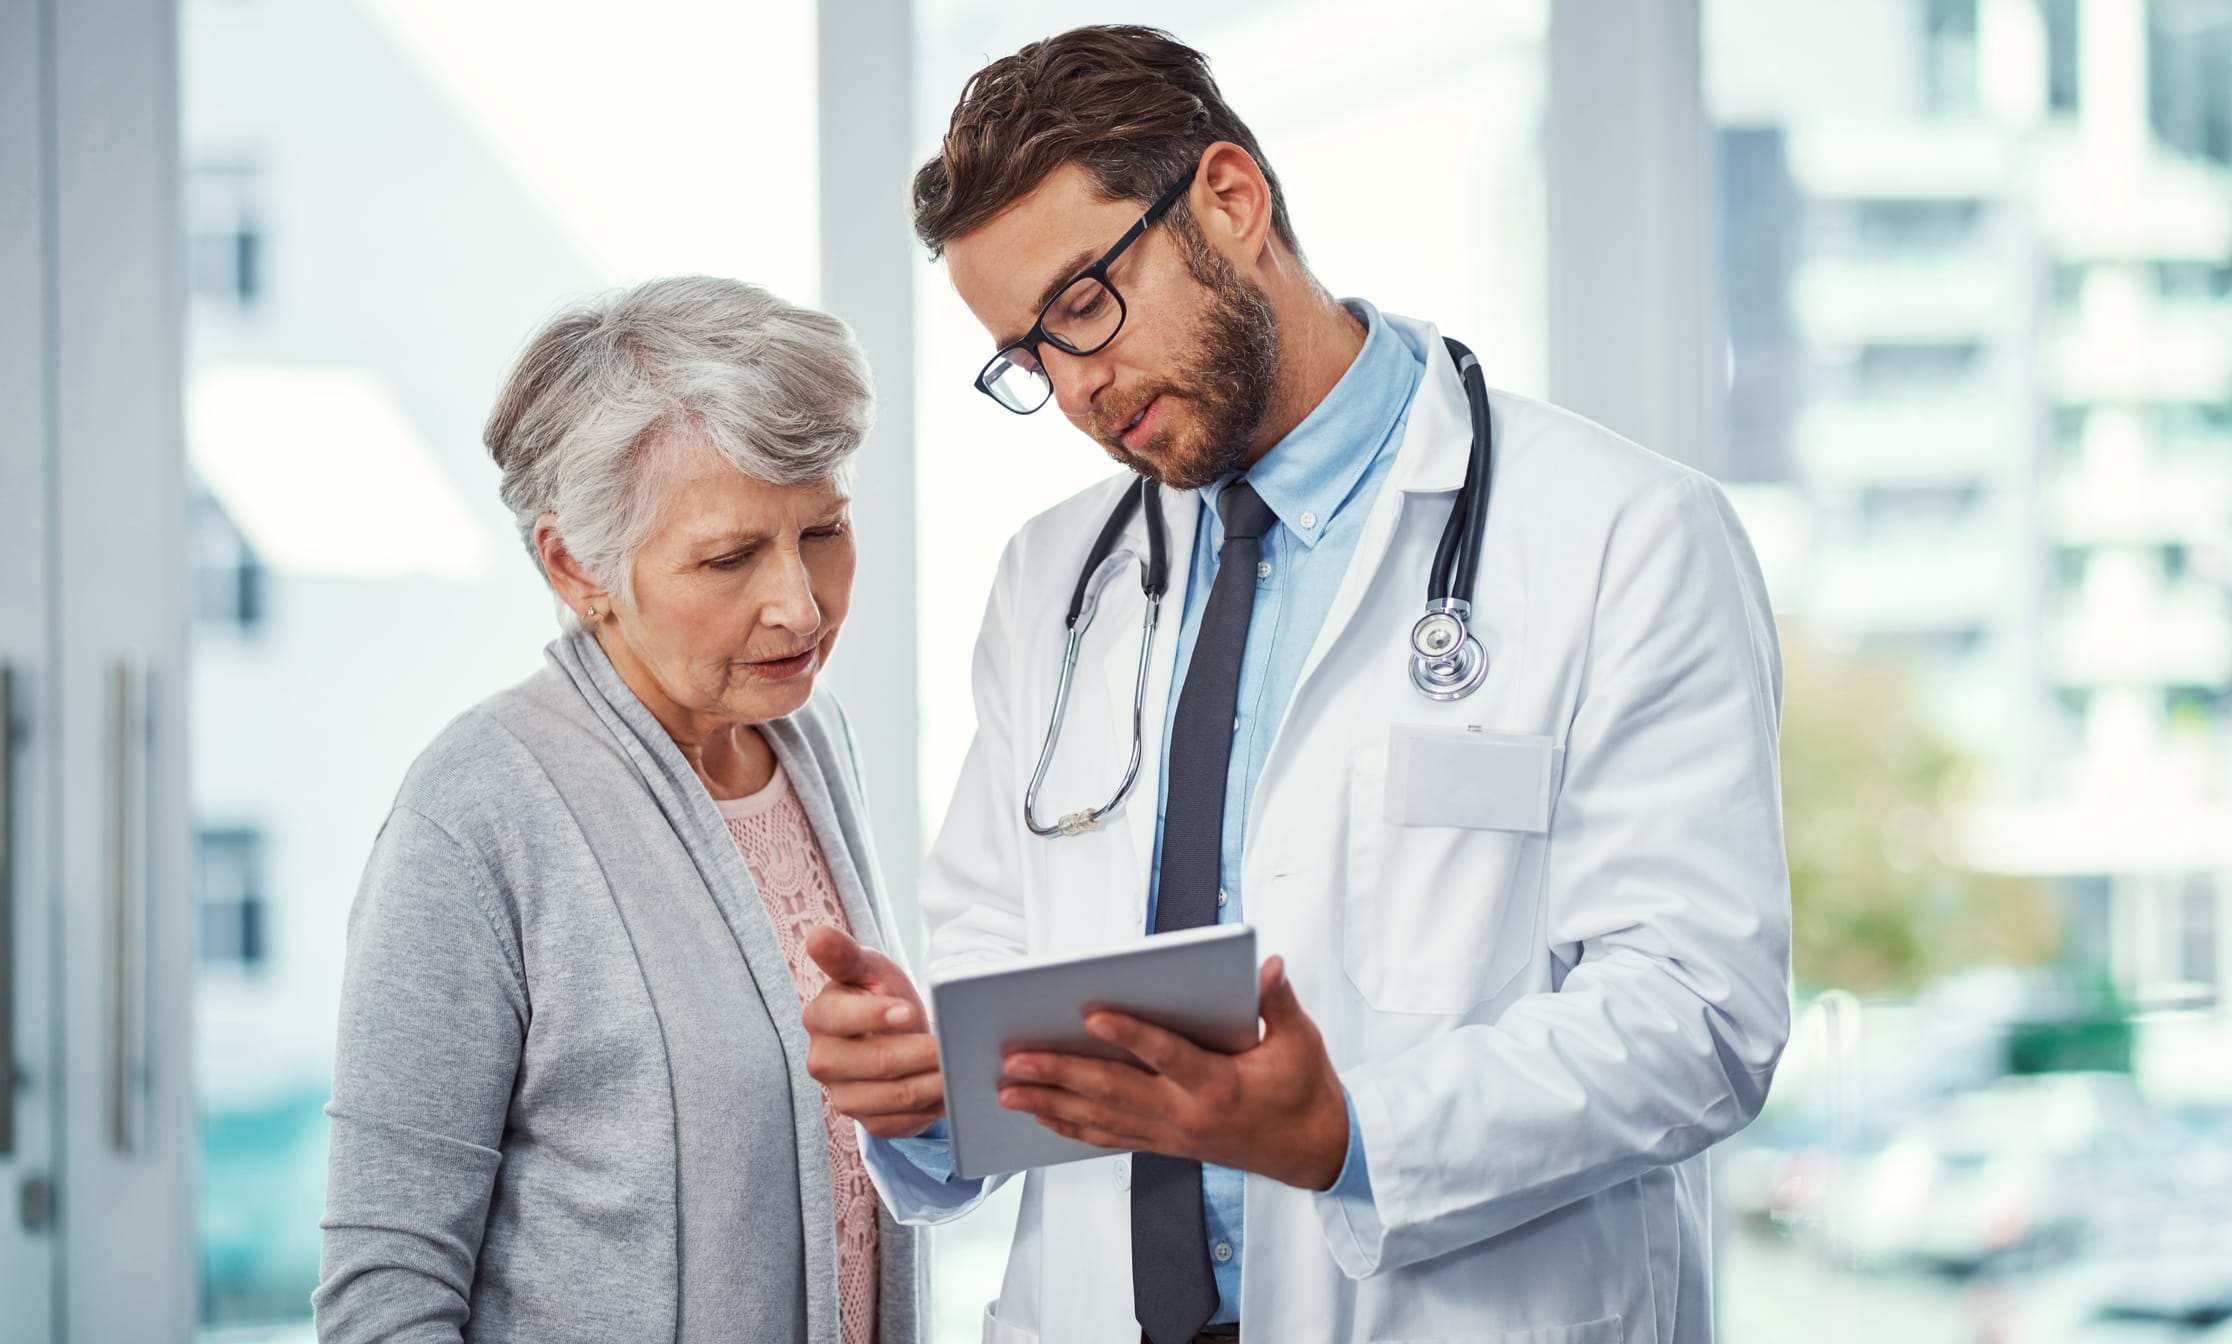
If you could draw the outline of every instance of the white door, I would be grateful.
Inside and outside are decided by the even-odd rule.
[[[175,17],[170,0],[0,0],[0,705],[0,743],[0,1105],[0,1344],[187,1340],[193,1320],[191,1115],[186,1065],[189,956],[182,734],[184,626],[180,441]]]
[[[8,409],[0,419],[0,1304],[0,1341],[53,1339],[55,1279],[53,1125],[58,1096],[49,1006],[53,983],[49,911],[51,818],[43,783],[52,764],[51,742],[38,729],[50,720],[37,706],[50,690],[48,637],[51,597],[45,511],[50,482],[47,440],[48,374],[44,293],[43,163],[45,145],[41,71],[42,8],[28,0],[0,0],[0,406]]]

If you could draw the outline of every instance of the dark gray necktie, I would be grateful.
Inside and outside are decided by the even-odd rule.
[[[1217,506],[1225,528],[1218,568],[1173,715],[1154,933],[1211,925],[1217,921],[1225,804],[1241,665],[1257,587],[1261,539],[1277,518],[1246,481],[1236,481],[1221,491]],[[1186,1344],[1214,1314],[1218,1297],[1208,1249],[1200,1163],[1145,1152],[1134,1156],[1131,1192],[1135,1316],[1151,1344]]]

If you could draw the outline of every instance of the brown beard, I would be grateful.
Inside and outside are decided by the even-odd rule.
[[[1130,409],[1137,410],[1159,397],[1186,404],[1194,412],[1187,423],[1161,429],[1139,454],[1123,447],[1115,425],[1094,425],[1094,437],[1116,461],[1173,489],[1199,489],[1241,469],[1266,418],[1276,386],[1279,335],[1268,297],[1208,244],[1190,219],[1180,215],[1168,222],[1193,278],[1204,290],[1207,298],[1188,343],[1173,362],[1201,373],[1149,386]]]

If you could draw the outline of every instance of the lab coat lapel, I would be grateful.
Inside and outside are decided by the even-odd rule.
[[[1168,584],[1148,661],[1141,732],[1142,754],[1138,777],[1131,795],[1106,825],[1128,831],[1135,867],[1120,890],[1143,894],[1152,865],[1168,709],[1172,691],[1179,630],[1183,617],[1200,510],[1198,492],[1163,489],[1162,499],[1168,531]],[[1108,708],[1109,780],[1121,778],[1129,745],[1134,687],[1139,671],[1137,635],[1144,599],[1135,581],[1124,581],[1125,601],[1103,610],[1099,621],[1122,621],[1123,637],[1102,644],[1101,669]],[[1127,530],[1125,543],[1143,557],[1149,553],[1144,507]]]
[[[1424,350],[1428,367],[1414,398],[1395,464],[1373,504],[1363,532],[1326,619],[1306,659],[1290,707],[1299,700],[1331,648],[1345,635],[1386,556],[1410,494],[1447,494],[1453,498],[1462,486],[1470,454],[1470,409],[1460,378],[1438,331],[1432,325],[1389,315],[1387,319],[1413,337],[1414,347]],[[1420,608],[1423,612],[1427,575],[1421,571],[1417,587]],[[1271,753],[1277,755],[1276,738]]]

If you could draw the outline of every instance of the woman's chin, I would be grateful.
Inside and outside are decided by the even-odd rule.
[[[808,655],[801,666],[794,669],[777,667],[774,674],[763,673],[757,663],[740,666],[738,680],[732,687],[730,702],[754,722],[780,718],[796,712],[810,700],[821,671],[820,653],[818,649]]]

